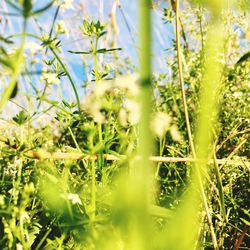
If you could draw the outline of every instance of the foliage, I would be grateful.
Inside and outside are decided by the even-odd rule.
[[[250,241],[248,230],[250,222],[248,207],[249,185],[249,157],[250,152],[249,133],[249,54],[242,45],[249,37],[249,15],[243,8],[245,1],[240,1],[234,8],[219,12],[214,1],[208,2],[215,16],[200,4],[183,1],[180,9],[181,49],[184,83],[191,130],[196,132],[195,142],[199,160],[203,154],[214,163],[208,165],[202,161],[195,163],[185,161],[173,162],[178,158],[185,159],[192,155],[180,86],[180,67],[176,53],[178,46],[176,39],[172,41],[172,51],[168,51],[166,63],[170,73],[150,73],[150,44],[141,38],[142,56],[143,60],[141,74],[137,74],[136,67],[117,59],[122,48],[103,46],[103,41],[110,36],[106,23],[84,19],[79,29],[86,42],[87,49],[82,51],[68,50],[77,60],[86,57],[90,60],[92,79],[85,84],[86,95],[81,103],[78,89],[61,55],[62,42],[59,36],[69,34],[63,23],[56,20],[56,15],[49,34],[39,36],[26,33],[26,25],[33,16],[41,15],[55,4],[58,9],[70,5],[71,1],[62,2],[52,1],[39,8],[31,1],[5,1],[17,14],[23,16],[24,24],[21,42],[13,36],[0,38],[1,45],[0,58],[1,77],[7,79],[8,85],[1,93],[0,107],[1,111],[8,100],[12,102],[17,95],[22,75],[36,63],[23,55],[30,38],[38,40],[41,45],[34,49],[32,57],[41,59],[37,54],[42,54],[43,69],[39,80],[43,85],[42,89],[30,81],[30,92],[25,93],[27,108],[21,105],[20,112],[13,116],[12,121],[0,121],[0,249],[180,249],[184,245],[191,250],[196,243],[196,249],[243,249],[249,247]],[[75,100],[51,100],[48,94],[56,85],[59,91],[61,80],[66,77],[75,95]],[[168,6],[161,9],[163,23],[174,23],[177,9]],[[224,39],[222,44],[210,29],[216,23],[224,24]],[[162,157],[168,156],[172,159],[151,164],[147,159],[153,150],[154,143],[154,155]],[[111,55],[115,62],[115,67],[111,68],[105,60]],[[142,24],[142,38],[150,32],[147,25]],[[218,89],[211,89],[210,96],[204,97],[214,83],[218,83]],[[147,16],[148,9],[143,9],[141,16]],[[51,117],[48,125],[42,121],[47,117]],[[180,226],[187,229],[192,229],[182,233]],[[213,51],[222,45],[224,50]],[[219,159],[227,159],[222,165]],[[53,34],[53,25],[57,27]],[[17,43],[17,50],[12,49]]]

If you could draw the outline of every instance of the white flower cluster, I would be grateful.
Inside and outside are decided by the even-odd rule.
[[[59,21],[56,25],[56,34],[65,34],[68,38],[69,36],[69,31],[67,27],[66,26],[65,22],[63,20]]]
[[[25,50],[30,51],[31,55],[37,54],[38,52],[42,50],[42,46],[41,45],[37,43],[32,41],[29,41],[25,43]]]
[[[43,80],[47,82],[47,84],[51,85],[52,84],[60,84],[60,81],[56,74],[52,72],[47,72],[43,71],[41,75],[41,80]]]
[[[73,4],[73,0],[56,0],[55,3],[58,7],[59,5],[62,11],[63,9],[63,11],[69,9],[74,9]]]
[[[177,141],[181,141],[182,139],[182,137],[180,133],[176,124],[174,124],[172,117],[167,114],[163,112],[157,112],[155,114],[151,124],[151,129],[152,131],[157,137],[162,138],[165,136],[166,132],[168,132],[169,131],[171,135],[173,140]]]
[[[81,199],[79,198],[78,194],[69,193],[67,197],[72,203],[73,204],[77,204],[82,205]]]
[[[96,122],[105,123],[105,117],[101,111],[104,107],[110,110],[116,110],[118,113],[118,117],[122,126],[135,125],[139,120],[139,113],[140,115],[139,105],[137,99],[138,99],[139,87],[137,83],[138,77],[137,75],[131,75],[119,77],[111,81],[102,81],[98,82],[95,89],[91,94],[86,97],[84,102],[82,106],[83,110],[90,114]],[[107,100],[107,97],[111,99],[111,102]]]
[[[15,177],[17,173],[18,169],[22,163],[21,160],[16,157],[15,158],[13,163],[8,162],[7,166],[8,167],[4,169],[4,174],[6,175]]]

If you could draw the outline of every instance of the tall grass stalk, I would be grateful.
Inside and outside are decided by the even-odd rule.
[[[209,225],[214,249],[218,249],[217,239],[214,231],[209,206],[206,200],[205,188],[203,183],[205,174],[207,171],[207,162],[210,156],[213,149],[212,147],[214,139],[212,135],[213,134],[212,130],[216,122],[218,109],[217,102],[219,85],[221,80],[221,65],[219,62],[219,54],[222,50],[223,42],[223,26],[219,21],[217,15],[214,15],[208,36],[207,40],[206,55],[205,72],[202,84],[202,89],[200,97],[200,114],[198,118],[197,125],[196,141],[197,147],[197,158],[201,160],[202,164],[195,164],[199,185],[201,189],[204,206],[206,212],[208,225]]]
[[[150,195],[152,187],[150,174],[152,165],[149,158],[152,154],[153,148],[153,140],[150,127],[152,108],[152,102],[153,96],[151,80],[151,15],[150,11],[151,7],[151,0],[140,0],[140,93],[139,97],[140,111],[140,115],[138,136],[138,146],[139,164],[135,166],[135,185],[137,182],[137,201],[139,208],[135,211],[138,218],[136,227],[138,236],[137,239],[142,241],[138,246],[138,249],[149,249],[149,240],[151,236],[151,229],[148,211],[148,207],[151,199]]]
[[[99,70],[98,63],[98,54],[97,56],[98,44],[99,39],[100,38],[96,37],[91,41],[93,54],[94,67],[95,77],[95,82],[97,86],[99,83],[99,78],[98,74]],[[103,133],[102,129],[102,125],[99,121],[98,124],[98,132],[99,142],[102,143],[103,143],[103,137],[102,133]]]
[[[187,130],[192,156],[195,158],[196,156],[194,144],[192,134],[189,116],[187,103],[185,91],[184,80],[183,72],[182,59],[183,53],[181,53],[180,31],[181,26],[180,23],[180,15],[179,0],[176,0],[175,12],[176,14],[176,36],[177,54],[178,68],[180,87],[181,85],[181,90],[183,106],[185,118]]]
[[[150,14],[151,0],[140,0],[140,42],[140,92],[139,96],[140,114],[140,118],[138,127],[139,131],[137,151],[138,158],[130,160],[129,164],[130,168],[129,177],[125,174],[122,179],[118,191],[117,189],[116,200],[114,206],[115,214],[114,212],[115,218],[119,226],[120,230],[124,231],[128,237],[124,238],[126,249],[134,249],[139,250],[150,249],[150,240],[152,237],[152,230],[149,213],[150,192],[151,182],[150,172],[151,164],[149,158],[152,154],[153,146],[153,141],[150,129],[150,125],[152,108],[152,96],[153,98],[151,82],[151,16]]]
[[[18,77],[22,70],[23,65],[24,63],[24,59],[23,54],[25,45],[27,24],[27,18],[24,18],[23,25],[23,32],[24,36],[22,37],[21,44],[18,50],[16,51],[15,56],[16,57],[11,60],[9,58],[9,61],[10,67],[11,72],[10,81],[7,87],[5,88],[1,97],[0,104],[0,112],[1,112],[5,104],[10,97],[17,83]]]
[[[208,205],[204,184],[205,180],[205,174],[207,170],[207,164],[212,150],[211,145],[213,145],[212,128],[216,122],[217,106],[217,99],[216,95],[221,78],[221,65],[218,59],[223,43],[223,29],[222,25],[219,21],[218,8],[215,12],[212,13],[212,19],[207,39],[205,60],[204,67],[204,75],[201,83],[200,102],[200,108],[197,120],[195,141],[197,158],[199,161],[194,164],[194,168],[190,186],[188,192],[184,195],[182,204],[177,210],[175,215],[167,227],[167,235],[165,239],[167,242],[167,247],[165,244],[165,249],[189,249],[193,249],[199,245],[198,241],[200,224],[200,214],[201,210],[200,201],[203,201],[203,203],[207,217],[208,226],[210,227],[210,232],[214,249],[218,249],[217,239],[212,224],[210,211]],[[182,232],[178,233],[180,228],[182,228]],[[213,3],[209,4],[213,7]]]
[[[48,46],[54,56],[64,71],[68,78],[72,87],[76,100],[77,106],[79,111],[81,110],[81,106],[79,96],[76,87],[75,82],[74,82],[70,73],[67,68],[67,67],[63,62],[58,54],[55,50],[50,44],[49,46]],[[14,35],[8,37],[8,38],[19,37],[31,37],[36,39],[43,43],[44,43],[44,39],[40,36],[31,33],[27,33],[25,28],[23,33],[18,34],[14,34]],[[0,111],[1,109],[1,103],[0,105]],[[2,100],[1,101],[2,103]]]
[[[74,92],[76,98],[77,106],[79,111],[81,110],[81,106],[79,96],[74,82],[71,76],[71,75],[67,69],[67,68],[64,63],[63,63],[61,59],[52,47],[50,47],[50,49],[53,54],[63,69],[69,80]]]
[[[138,150],[141,160],[140,164],[142,168],[142,172],[145,174],[149,170],[147,170],[151,165],[149,161],[149,156],[151,156],[153,148],[153,142],[150,127],[152,107],[152,98],[153,96],[151,82],[151,19],[150,12],[151,0],[140,0],[140,40],[141,44],[140,49],[140,61],[141,65],[140,78],[140,114],[139,129]]]
[[[181,89],[183,105],[187,129],[189,141],[193,158],[196,158],[196,153],[192,135],[191,126],[188,112],[188,108],[187,103],[185,91],[184,80],[182,66],[181,54],[180,33],[180,15],[179,0],[176,0],[176,35],[177,51],[179,78]],[[203,202],[208,220],[210,229],[214,244],[214,247],[217,248],[216,239],[212,223],[210,213],[209,215],[208,201],[207,201],[203,185],[201,179],[199,184]]]

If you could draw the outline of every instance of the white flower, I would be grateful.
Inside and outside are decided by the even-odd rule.
[[[70,193],[69,195],[68,193],[68,198],[72,203],[73,204],[78,204],[82,205],[82,203],[78,195],[79,194],[74,194]]]
[[[130,99],[126,99],[128,100],[125,100],[124,105],[125,108],[128,112],[128,120],[131,125],[134,125],[138,123],[139,122],[140,114],[140,108],[138,102],[135,101]]]
[[[19,250],[23,250],[23,247],[21,243],[17,243],[16,245],[16,249]]]
[[[42,48],[40,45],[35,42],[26,42],[25,44],[25,48],[31,52],[31,54],[34,54],[41,50]]]
[[[139,94],[138,77],[136,74],[131,74],[133,75],[128,75],[120,77],[116,79],[115,79],[114,83],[115,87],[117,87],[121,89],[127,90],[132,96],[137,96]]]
[[[22,211],[20,215],[20,219],[23,221],[30,221],[30,219],[29,215],[26,211]]]
[[[60,82],[56,74],[52,72],[43,72],[41,78],[43,79],[41,80],[45,80],[48,84],[59,84]]]
[[[233,96],[237,98],[238,97],[242,96],[242,92],[235,92],[234,91]]]
[[[59,6],[59,5],[61,6],[61,10],[63,10],[63,11],[67,9],[74,9],[73,4],[73,0],[64,0],[62,1],[58,0],[54,3]]]
[[[94,91],[94,95],[95,93],[96,97],[102,97],[106,92],[112,88],[112,87],[109,81],[107,81],[103,80],[105,81],[100,81],[96,86],[95,90]]]
[[[0,206],[3,206],[5,203],[5,199],[3,195],[0,195]]]
[[[167,131],[170,127],[170,125],[172,118],[167,114],[163,112],[157,112],[152,122],[151,127],[154,133],[160,138],[162,138]]]
[[[182,138],[177,126],[176,125],[172,125],[174,126],[171,126],[170,131],[171,135],[173,139],[173,140],[177,141],[181,141],[182,139]]]
[[[69,31],[66,26],[64,21],[62,20],[58,22],[56,26],[56,32],[57,34],[64,33],[68,38],[69,34]]]
[[[124,127],[126,127],[128,125],[127,122],[127,113],[125,109],[123,107],[119,112],[119,118],[120,124]]]
[[[100,109],[101,110],[102,105],[100,100],[97,100],[100,98],[95,97],[97,96],[93,94],[88,96],[82,106],[83,110],[84,110],[90,114],[96,122],[100,123],[104,123],[105,121],[105,116],[101,113]]]

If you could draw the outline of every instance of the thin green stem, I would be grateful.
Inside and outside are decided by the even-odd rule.
[[[78,144],[74,135],[70,127],[68,127],[68,129],[72,138],[75,145],[77,149],[81,152],[82,152],[82,151],[79,146],[79,144]],[[82,161],[82,162],[86,170],[88,169],[87,166],[87,164],[83,158]]]
[[[189,116],[187,103],[185,91],[184,78],[183,74],[182,59],[181,47],[180,38],[180,15],[179,0],[176,0],[176,34],[177,54],[178,66],[179,80],[181,89],[182,99],[184,111],[185,119],[186,123],[189,142],[192,154],[195,159],[196,156],[195,149],[193,140],[190,122]]]
[[[93,222],[95,220],[96,212],[96,170],[95,159],[91,159],[91,221]],[[91,135],[90,142],[91,151],[93,151],[94,146],[93,137]],[[92,153],[93,155],[93,152]]]
[[[151,61],[151,15],[150,11],[151,7],[151,0],[140,0],[140,73],[140,92],[139,96],[140,112],[140,118],[138,128],[138,150],[139,160],[138,164],[134,165],[135,175],[130,177],[133,185],[136,185],[137,189],[136,193],[130,195],[134,195],[138,208],[133,211],[137,219],[135,226],[139,235],[138,236],[138,249],[147,249],[149,242],[151,229],[151,225],[148,208],[149,204],[153,199],[153,188],[151,184],[153,179],[150,174],[152,165],[149,158],[152,154],[153,148],[153,139],[150,127],[152,108],[153,95],[152,88]]]
[[[63,69],[67,76],[73,89],[75,96],[77,102],[78,110],[81,111],[81,106],[80,101],[76,87],[74,82],[66,66],[62,61],[58,55],[52,47],[51,46],[49,47],[51,51]],[[7,37],[9,38],[14,37],[25,36],[29,36],[39,40],[43,42],[43,39],[41,37],[31,33],[26,33],[26,31],[20,34],[16,34],[12,36]],[[1,104],[0,106],[0,111],[1,109]]]
[[[92,198],[91,203],[92,209],[91,218],[94,222],[95,218],[96,210],[96,180],[95,176],[96,176],[95,164],[95,160],[92,159],[91,162],[91,174],[92,178],[91,187]]]
[[[98,55],[97,57],[98,43],[99,39],[96,37],[94,41],[92,41],[92,48],[94,61],[94,65],[95,81],[96,85],[98,85],[99,79],[99,77],[97,75],[99,70],[98,67]],[[102,125],[99,121],[98,126],[98,132],[99,140],[102,144],[103,141],[102,130]]]
[[[214,152],[214,156],[213,161],[214,159],[214,165],[215,175],[216,177],[218,190],[219,194],[220,202],[221,212],[223,216],[224,221],[228,222],[227,221],[227,216],[225,204],[224,197],[222,181],[219,168],[217,161],[217,159],[215,151]]]
[[[186,198],[183,201],[182,206],[177,213],[174,221],[168,225],[171,230],[177,230],[181,224],[183,228],[188,233],[179,244],[180,249],[192,249],[197,243],[197,234],[199,230],[198,218],[199,210],[199,203],[202,199],[207,217],[207,222],[210,229],[211,236],[214,249],[218,249],[218,246],[215,232],[213,226],[212,220],[208,203],[204,186],[205,176],[207,169],[207,163],[210,155],[211,147],[211,143],[213,142],[212,133],[212,125],[216,120],[216,114],[217,110],[215,94],[216,94],[217,85],[220,80],[220,65],[217,60],[218,52],[222,44],[222,37],[214,34],[219,30],[222,35],[221,25],[217,22],[216,18],[212,18],[214,22],[208,35],[207,44],[207,50],[209,53],[206,58],[204,75],[201,88],[200,105],[201,109],[197,121],[197,129],[195,138],[197,147],[195,148],[192,136],[185,93],[185,89],[181,57],[180,33],[179,14],[179,1],[177,0],[173,2],[176,3],[176,32],[177,52],[179,72],[179,77],[182,94],[182,99],[184,107],[185,118],[188,134],[191,151],[194,159],[198,158],[199,162],[195,162],[193,174],[190,186],[190,192],[187,192]],[[175,245],[179,237],[176,237],[176,242],[171,238],[169,244]],[[196,226],[189,224],[196,220],[197,222]],[[215,12],[214,16],[219,16]],[[214,37],[218,37],[215,41]],[[217,26],[214,26],[215,22]]]
[[[22,69],[24,58],[23,59],[23,54],[25,43],[26,38],[27,20],[28,19],[24,18],[23,29],[23,35],[20,48],[17,50],[16,55],[16,59],[12,69],[12,74],[10,78],[10,81],[8,85],[5,89],[1,98],[0,103],[0,111],[2,110],[5,104],[10,97],[17,83],[18,76]]]
[[[53,54],[63,69],[67,76],[70,82],[74,92],[76,99],[79,112],[80,110],[81,112],[81,106],[80,101],[76,87],[74,82],[68,70],[67,69],[67,68],[58,55],[53,48],[50,47],[50,49]]]

